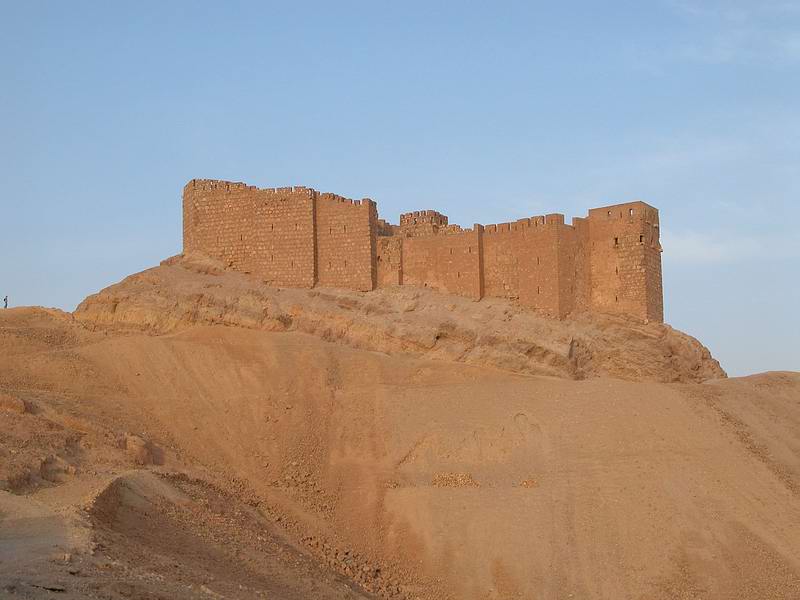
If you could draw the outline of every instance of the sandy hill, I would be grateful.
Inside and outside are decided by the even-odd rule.
[[[702,344],[666,326],[605,319],[548,320],[501,301],[470,301],[418,290],[387,290],[366,294],[326,290],[273,290],[200,257],[170,260],[88,298],[73,315],[37,308],[0,311],[0,595],[25,598],[208,598],[633,599],[800,598],[800,373],[771,373],[729,380]]]

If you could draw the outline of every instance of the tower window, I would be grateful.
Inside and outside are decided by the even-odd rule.
[[[642,243],[643,243],[644,239],[644,237],[645,236],[641,235],[639,237],[639,242]]]
[[[635,209],[631,208],[629,210],[629,216],[633,216],[634,212],[634,210]]]
[[[618,246],[619,245],[619,241],[618,237],[615,237],[614,240],[614,246]]]

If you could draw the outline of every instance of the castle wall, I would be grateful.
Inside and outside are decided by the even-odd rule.
[[[538,216],[513,222],[486,226],[484,236],[484,261],[485,295],[519,300],[521,304],[538,309],[555,316],[562,317],[574,308],[573,300],[575,272],[575,234],[572,227],[564,225],[562,214],[552,214],[545,216]]]
[[[523,238],[523,223],[503,223],[484,226],[483,246],[484,250],[484,273],[485,295],[495,297],[502,297],[510,299],[518,299],[520,295],[520,269],[525,267],[520,264],[520,258],[519,248]]]
[[[476,229],[438,235],[403,238],[403,253],[402,272],[403,284],[417,285],[477,299],[483,298],[482,248],[483,228],[476,225]]]
[[[376,240],[378,223],[375,203],[370,200],[353,201],[333,194],[324,193],[318,196],[316,206],[317,283],[322,286],[337,287],[366,291],[374,289],[377,285]]]
[[[314,195],[312,190],[302,187],[261,189],[243,184],[203,180],[193,180],[184,189],[184,252],[197,250],[218,258],[234,269],[252,274],[277,287],[313,287],[315,280],[314,247]]]
[[[229,267],[255,275],[271,285],[281,287],[311,287],[318,285],[368,291],[378,286],[417,285],[477,299],[487,296],[508,298],[559,318],[577,310],[629,315],[644,320],[663,321],[663,300],[658,211],[641,201],[591,209],[587,218],[574,218],[572,225],[565,225],[563,215],[553,214],[466,230],[448,223],[447,216],[433,210],[401,214],[399,227],[378,219],[376,204],[370,200],[355,201],[301,187],[260,189],[241,183],[195,179],[184,187],[183,208],[184,252],[200,251],[223,261]]]
[[[545,224],[541,224],[540,217],[535,220],[537,224],[528,230],[524,243],[519,246],[520,261],[524,266],[520,270],[520,303],[542,311],[553,316],[563,316],[559,292],[560,288],[559,247],[560,238],[563,233],[563,217],[559,215],[548,215]]]
[[[591,259],[589,236],[589,219],[576,217],[572,219],[573,237],[573,242],[575,248],[573,277],[574,291],[573,297],[574,309],[580,311],[586,311],[590,309],[591,281],[590,263]]]

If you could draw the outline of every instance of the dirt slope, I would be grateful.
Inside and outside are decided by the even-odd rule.
[[[362,338],[324,340],[320,333],[265,331],[266,318],[247,327],[193,325],[213,301],[201,296],[190,319],[173,290],[159,290],[161,278],[192,272],[174,265],[123,284],[144,290],[121,302],[113,319],[88,302],[77,317],[33,308],[0,312],[0,393],[0,489],[0,590],[23,597],[48,597],[47,587],[63,589],[62,595],[111,597],[346,598],[370,597],[439,599],[661,598],[800,598],[800,373],[777,373],[698,384],[669,384],[592,376],[585,380],[517,374],[470,359],[471,364],[441,360],[436,348],[389,354],[352,347]],[[228,290],[224,307],[250,303]],[[240,313],[230,309],[214,317],[223,321]],[[154,297],[166,304],[163,313],[151,308]],[[293,327],[311,317],[293,315]],[[228,273],[208,276],[227,283]]]
[[[488,298],[478,302],[426,290],[404,287],[383,289],[365,293],[321,289],[307,290],[270,288],[251,277],[223,269],[219,262],[198,255],[169,259],[160,266],[129,277],[122,282],[86,299],[74,313],[79,320],[97,327],[166,333],[201,324],[221,324],[271,331],[300,331],[358,348],[390,353],[408,353],[429,358],[491,366],[519,373],[550,375],[573,379],[606,376],[635,380],[696,382],[726,377],[718,363],[698,341],[661,323],[642,324],[621,318],[581,315],[562,321],[544,317],[504,300]]]

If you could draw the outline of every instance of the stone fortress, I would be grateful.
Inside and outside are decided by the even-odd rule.
[[[303,187],[261,189],[242,183],[199,179],[191,180],[183,189],[183,253],[198,251],[224,261],[230,268],[254,275],[274,287],[333,287],[364,291],[395,285],[420,286],[473,298],[504,297],[561,319],[575,310],[626,315],[642,321],[664,321],[658,210],[641,201],[590,209],[587,217],[574,218],[569,226],[561,214],[551,214],[491,225],[474,225],[470,230],[449,223],[446,215],[430,210],[402,214],[398,226],[378,218],[376,203],[369,199],[353,200]]]

